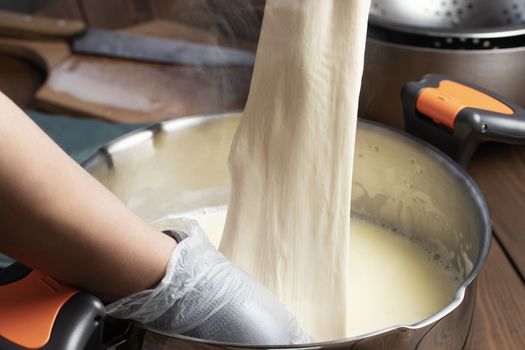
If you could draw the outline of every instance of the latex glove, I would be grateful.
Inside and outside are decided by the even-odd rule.
[[[160,225],[162,229],[170,227],[170,234],[179,241],[170,258],[164,278],[152,289],[139,292],[106,306],[107,313],[114,317],[135,320],[151,330],[168,335],[180,334],[203,339],[256,345],[287,344],[298,344],[310,342],[310,338],[300,327],[296,320],[278,300],[261,284],[227,259],[213,247],[206,235],[194,220],[180,218],[164,220]]]

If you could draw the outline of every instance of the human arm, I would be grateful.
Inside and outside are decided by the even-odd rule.
[[[162,278],[171,252],[176,244],[173,240],[144,222],[72,160],[13,103],[0,92],[0,251],[31,267],[44,272],[57,279],[92,293],[106,300],[113,300],[150,287]]]
[[[200,231],[193,238],[176,245],[175,240],[140,220],[122,203],[67,156],[19,109],[0,93],[0,250],[21,262],[64,282],[74,285],[107,301],[117,300],[106,309],[114,317],[130,319],[142,323],[145,327],[172,335],[181,333],[207,339],[260,344],[301,342],[308,338],[297,324],[294,317],[262,286],[217,252]],[[203,277],[196,283],[194,278],[196,271]],[[178,293],[179,298],[170,302],[172,293]],[[138,294],[147,298],[136,298]]]

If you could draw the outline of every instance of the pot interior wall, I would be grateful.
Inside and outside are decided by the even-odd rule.
[[[359,121],[358,128],[354,172],[352,203],[353,212],[394,228],[438,253],[435,258],[451,262],[453,266],[467,276],[480,259],[485,242],[483,238],[485,220],[481,216],[479,208],[482,199],[476,197],[476,189],[471,186],[461,171],[430,148],[399,133],[365,121]],[[199,117],[169,121],[152,128],[123,138],[99,152],[85,164],[87,170],[145,220],[153,221],[169,214],[185,212],[204,207],[223,205],[227,203],[229,195],[229,175],[227,160],[229,149],[238,121],[238,115],[223,115],[216,117]]]

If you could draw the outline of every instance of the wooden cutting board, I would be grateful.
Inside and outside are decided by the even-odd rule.
[[[41,88],[36,93],[36,106],[51,112],[94,117],[116,122],[140,123],[154,121],[181,116],[242,109],[246,100],[251,78],[251,68],[198,67],[194,66],[166,65],[100,57],[73,54],[65,40],[27,40],[7,38],[0,38],[0,53],[12,54],[34,62],[47,72],[47,79]],[[243,48],[254,48],[249,44],[236,41],[198,29],[172,22],[156,20],[123,31],[143,35],[152,35],[181,40]]]

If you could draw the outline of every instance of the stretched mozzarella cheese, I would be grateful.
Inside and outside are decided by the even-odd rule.
[[[358,102],[363,65],[369,4],[369,0],[267,0],[249,98],[230,151],[230,167],[232,178],[232,190],[227,221],[220,249],[228,257],[268,287],[281,301],[287,305],[303,327],[317,340],[341,338],[349,332],[348,312],[349,304],[350,219],[351,181]]]

